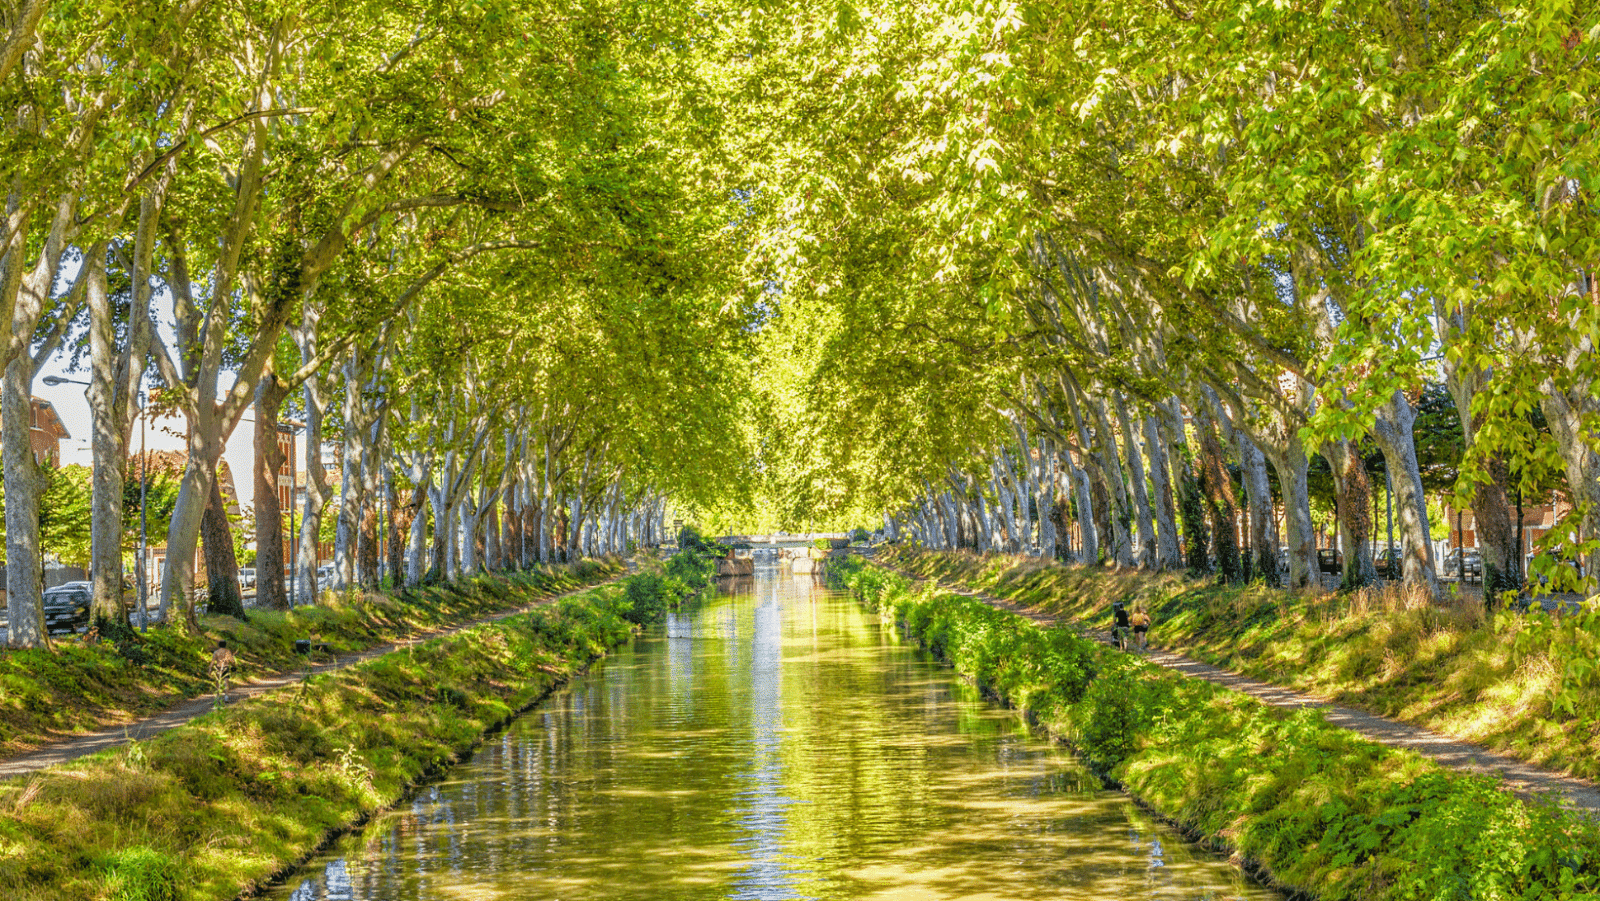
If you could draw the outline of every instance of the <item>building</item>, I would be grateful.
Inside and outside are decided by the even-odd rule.
[[[61,455],[60,444],[62,440],[72,438],[52,403],[36,396],[32,398],[32,406],[30,428],[30,445],[38,463],[55,468],[61,466]]]
[[[1571,511],[1571,504],[1559,497],[1551,504],[1525,506],[1522,515],[1522,551],[1525,563],[1535,552],[1536,544],[1552,531],[1559,520]],[[1469,509],[1456,510],[1445,504],[1445,518],[1451,534],[1445,543],[1447,547],[1479,548],[1474,513]],[[1512,512],[1514,528],[1515,508]]]

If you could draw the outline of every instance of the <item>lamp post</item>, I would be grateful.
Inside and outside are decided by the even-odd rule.
[[[297,566],[298,548],[298,539],[295,516],[302,492],[297,483],[295,461],[298,450],[294,437],[304,431],[305,426],[289,423],[288,428],[291,436],[289,462],[291,478],[290,504],[289,559],[290,563],[289,596],[291,609],[297,605],[298,570]]]
[[[141,633],[148,630],[148,525],[147,510],[148,464],[145,436],[146,429],[145,418],[146,392],[141,388],[137,396],[141,444],[140,456],[141,461],[140,512],[140,553],[136,567],[136,575],[139,585],[138,593],[140,609],[140,623]]]

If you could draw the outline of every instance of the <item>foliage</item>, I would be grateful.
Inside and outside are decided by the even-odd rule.
[[[1600,887],[1600,860],[1594,856],[1600,826],[1551,806],[1523,801],[1484,777],[1450,773],[1407,752],[1391,750],[1329,724],[1316,711],[1275,708],[1203,681],[1190,679],[1075,635],[1051,634],[972,598],[936,590],[915,593],[901,576],[865,581],[856,576],[866,604],[884,612],[955,669],[1075,745],[1096,767],[1166,815],[1262,866],[1276,883],[1325,900],[1462,897],[1540,899],[1591,897]],[[1065,641],[1073,650],[1067,662],[1033,666],[1052,644]]]
[[[149,473],[144,487],[143,502],[145,506],[146,527],[151,545],[157,545],[164,541],[176,502],[179,484],[176,476],[164,470],[154,470]],[[129,477],[123,482],[122,527],[124,553],[138,549],[141,529],[141,483],[136,469],[130,464]]]

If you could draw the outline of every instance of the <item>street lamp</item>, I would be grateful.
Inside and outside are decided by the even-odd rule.
[[[297,483],[295,456],[298,451],[294,437],[304,431],[304,426],[291,424],[287,425],[291,436],[289,458],[291,478],[290,502],[289,563],[290,574],[289,583],[289,598],[291,608],[296,607],[297,601],[298,571],[297,567],[298,545],[299,544],[295,521],[295,515],[302,492]]]

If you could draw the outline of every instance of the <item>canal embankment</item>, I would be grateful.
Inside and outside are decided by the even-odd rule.
[[[0,651],[0,768],[10,776],[79,755],[83,738],[98,735],[101,741],[87,743],[97,751],[126,733],[139,736],[144,722],[175,711],[180,722],[193,714],[179,702],[225,693],[232,697],[288,683],[308,673],[326,670],[400,642],[426,638],[616,577],[626,569],[620,558],[540,566],[519,573],[491,574],[388,592],[357,589],[327,593],[319,603],[281,611],[252,609],[245,620],[219,615],[201,616],[199,634],[163,625],[57,639],[54,649]],[[219,675],[212,661],[219,642],[228,648],[228,671]]]
[[[1182,574],[1072,566],[1031,558],[897,548],[885,554],[886,562],[918,578],[935,579],[991,595],[1037,617],[1100,630],[1110,629],[1112,603],[1143,607],[1154,619],[1150,643],[1209,665],[1334,704],[1425,729],[1550,771],[1589,780],[1600,779],[1600,609],[1592,604],[1573,612],[1486,610],[1480,599],[1447,593],[1437,601],[1399,584],[1347,593],[1281,590],[1258,583],[1230,586]]]
[[[21,899],[228,899],[252,892],[312,853],[332,836],[403,798],[611,648],[633,636],[638,618],[625,583],[598,587],[522,613],[436,638],[212,712],[170,732],[0,784],[0,896]]]
[[[916,590],[909,580],[880,568],[854,563],[835,572],[857,596],[978,685],[1076,749],[1098,772],[1177,825],[1238,856],[1240,861],[1290,893],[1326,899],[1501,898],[1593,898],[1600,886],[1600,828],[1591,820],[1501,791],[1494,779],[1448,771],[1412,753],[1389,748],[1327,723],[1317,711],[1280,709],[1202,680],[1186,677],[1083,637],[1069,627],[1042,629],[1015,614],[929,584]]]

